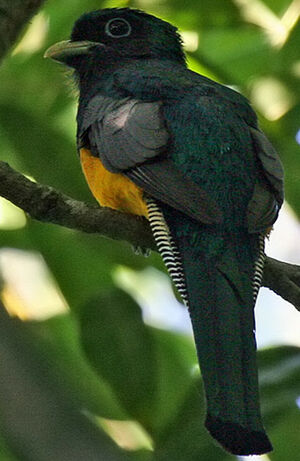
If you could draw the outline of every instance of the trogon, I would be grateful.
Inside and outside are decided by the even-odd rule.
[[[245,97],[233,90],[187,69],[181,38],[175,27],[164,21],[139,10],[126,8],[111,8],[86,13],[75,22],[70,39],[52,46],[45,55],[72,67],[79,91],[77,146],[84,174],[92,192],[101,205],[148,218],[159,251],[178,291],[189,310],[205,391],[207,406],[206,427],[213,437],[228,451],[237,455],[261,454],[270,451],[272,447],[263,427],[260,411],[256,357],[254,307],[262,276],[264,260],[264,240],[277,217],[283,201],[283,172],[277,153],[258,126],[257,118]]]

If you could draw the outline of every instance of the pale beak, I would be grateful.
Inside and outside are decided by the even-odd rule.
[[[71,57],[76,56],[87,54],[91,51],[90,50],[96,46],[105,47],[101,43],[89,41],[74,41],[66,40],[57,43],[48,48],[44,54],[44,58],[50,58],[56,61],[63,62],[63,63]]]

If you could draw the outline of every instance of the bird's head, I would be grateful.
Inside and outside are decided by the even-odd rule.
[[[95,62],[99,66],[105,66],[110,60],[114,62],[124,59],[149,59],[153,58],[171,60],[185,65],[185,58],[181,38],[174,26],[160,19],[136,9],[122,8],[112,8],[90,12],[81,16],[74,24],[70,40],[57,43],[46,51],[45,56],[61,62],[78,71],[87,63]]]

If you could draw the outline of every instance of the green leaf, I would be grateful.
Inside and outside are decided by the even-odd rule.
[[[216,446],[212,439],[208,434],[204,427],[205,412],[204,397],[202,382],[199,378],[193,380],[189,386],[188,393],[183,403],[178,409],[177,415],[172,421],[167,429],[162,435],[156,447],[155,456],[155,461],[181,461],[185,460],[194,461],[198,461],[202,459],[206,461],[226,461],[234,458],[225,453],[222,449]]]
[[[291,455],[289,459],[298,460],[299,447],[295,437],[299,436],[300,412],[296,404],[296,399],[300,393],[299,385],[300,379],[300,349],[292,347],[280,347],[258,352],[258,356],[261,396],[261,404],[263,419],[274,446],[275,451],[271,458],[277,461],[285,459],[283,455],[284,449],[288,451],[290,446],[284,442],[287,440],[294,444],[290,451]],[[205,410],[204,397],[201,379],[196,379],[190,386],[188,395],[171,422],[158,441],[156,448],[155,461],[166,461],[170,459],[177,461],[185,459],[192,461],[203,459],[211,461],[235,459],[235,457],[227,454],[220,448],[216,446],[213,440],[208,434],[203,425],[205,417]]]
[[[233,24],[239,21],[239,10],[234,1],[229,0],[225,2],[221,2],[218,0],[211,0],[208,2],[196,2],[193,0],[185,0],[183,3],[182,0],[169,0],[163,6],[158,2],[151,2],[147,8],[145,8],[149,13],[157,15],[168,21],[172,22],[178,26],[181,30],[200,29],[208,28],[208,29],[230,23]],[[141,7],[140,2],[134,0],[132,6]]]
[[[156,353],[155,370],[156,387],[155,398],[153,405],[153,412],[152,423],[156,439],[160,438],[164,431],[177,415],[179,410],[189,391],[191,382],[193,381],[194,368],[197,362],[195,347],[192,339],[179,334],[154,328],[150,328],[155,344]]]
[[[101,377],[109,383],[122,404],[129,414],[143,424],[155,439],[159,439],[160,435],[178,413],[178,409],[186,397],[192,377],[192,371],[196,361],[195,349],[191,339],[178,334],[168,332],[154,328],[147,327],[143,322],[140,309],[129,296],[119,290],[103,293],[86,305],[82,311],[81,322],[81,330],[83,346],[89,359]]]
[[[33,343],[46,362],[49,370],[56,380],[64,383],[64,388],[68,395],[76,401],[78,406],[82,409],[106,418],[115,419],[125,419],[127,416],[122,407],[113,393],[108,383],[100,379],[86,360],[80,344],[78,326],[72,315],[58,316],[43,322],[33,322],[25,324],[34,339]]]
[[[270,432],[271,438],[274,446],[274,450],[269,456],[272,461],[280,461],[285,460],[300,461],[299,441],[300,425],[300,412],[299,408],[293,408],[295,409],[285,412],[284,418],[280,419],[278,422]]]
[[[18,461],[17,459],[11,452],[7,446],[0,432],[0,457],[1,461]]]
[[[1,343],[0,420],[3,436],[19,460],[42,461],[49,461],[55,459],[71,459],[75,461],[83,459],[113,461],[127,459],[124,453],[101,431],[83,413],[83,409],[68,391],[68,386],[64,387],[64,380],[53,374],[43,353],[44,349],[40,350],[34,343],[35,336],[31,336],[26,325],[19,320],[10,318],[1,303],[0,316]]]
[[[57,129],[44,118],[40,118],[39,114],[33,114],[31,110],[27,110],[15,104],[6,104],[2,103],[0,107],[0,122],[7,137],[9,137],[12,147],[18,155],[18,162],[22,167],[22,171],[33,176],[39,182],[57,187],[66,193],[77,197],[84,187],[84,180],[80,168],[79,160],[76,157],[76,152],[75,145],[69,141],[68,137]],[[16,125],[18,128],[18,136],[15,136]]]
[[[78,311],[87,299],[100,289],[109,287],[113,284],[111,274],[117,263],[129,265],[134,268],[143,268],[149,262],[146,258],[135,255],[129,243],[112,241],[97,235],[85,234],[57,226],[29,220],[28,225],[20,231],[13,231],[1,232],[0,241],[3,245],[35,250],[41,253],[51,271],[68,303],[73,311]]]
[[[88,358],[101,378],[105,379],[111,386],[123,406],[131,417],[143,423],[146,429],[149,425],[149,412],[153,403],[153,398],[155,390],[155,361],[153,339],[143,322],[140,309],[137,305],[124,291],[112,289],[101,293],[86,304],[82,311],[81,322],[81,335],[83,347]]]
[[[262,32],[253,26],[244,26],[242,27],[229,27],[207,30],[203,36],[198,51],[194,54],[200,61],[204,61],[206,66],[218,70],[220,75],[224,77],[226,84],[245,86],[250,76],[252,80],[256,76],[266,72],[266,68],[271,67],[274,61],[274,55]]]
[[[278,16],[282,16],[282,15],[286,10],[290,4],[291,2],[291,0],[263,0],[263,3],[267,5],[269,9],[275,12]]]
[[[285,414],[296,409],[296,400],[300,394],[300,348],[289,346],[283,346],[260,351],[258,355],[259,377],[261,394],[262,410],[266,427],[272,429],[280,420],[285,418]],[[299,421],[300,424],[300,411],[298,411]]]

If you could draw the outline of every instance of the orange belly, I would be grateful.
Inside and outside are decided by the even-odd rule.
[[[125,176],[121,174],[112,173],[105,169],[101,161],[98,157],[94,157],[88,149],[82,148],[80,151],[80,159],[82,168],[89,187],[92,193],[101,206],[108,207],[124,212],[141,216],[148,217],[147,207],[143,199],[143,190],[137,186],[129,179]]]

